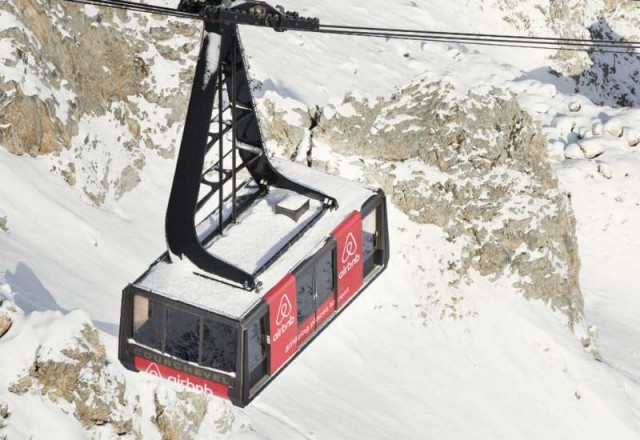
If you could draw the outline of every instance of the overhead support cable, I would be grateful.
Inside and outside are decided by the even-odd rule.
[[[195,19],[201,20],[203,18],[196,14],[184,12],[171,8],[122,0],[65,0],[74,3],[90,5],[102,7],[110,7],[123,10],[164,15],[180,18]]]
[[[390,40],[400,40],[447,43],[455,44],[549,50],[576,51],[585,51],[601,53],[626,54],[636,54],[635,49],[640,49],[640,42],[611,40],[528,36],[514,35],[435,31],[408,29],[371,27],[343,25],[319,25],[312,29],[308,28],[297,29],[298,31],[348,36],[383,38]],[[123,0],[66,0],[74,3],[104,6],[133,11],[166,15],[175,17],[219,23],[226,23],[242,25],[255,25],[256,23],[247,23],[238,18],[238,14],[223,14],[216,11],[234,11],[234,8],[215,7],[202,9],[200,13],[180,11],[176,9]]]
[[[522,39],[512,39],[507,36],[503,38],[485,37],[458,37],[443,35],[436,33],[426,33],[422,34],[416,33],[368,32],[331,29],[325,29],[322,25],[318,33],[339,35],[382,38],[393,40],[421,41],[486,46],[509,47],[532,49],[578,51],[591,51],[603,53],[634,54],[636,49],[640,49],[640,43],[614,42],[601,45],[601,40],[587,40],[579,42],[566,42],[562,39],[550,40]]]
[[[334,30],[343,31],[373,33],[398,34],[408,34],[435,37],[466,37],[482,39],[488,38],[493,39],[499,39],[520,40],[524,42],[536,41],[543,43],[574,43],[612,45],[622,44],[631,46],[640,47],[640,42],[632,41],[626,42],[622,41],[598,39],[585,39],[575,38],[528,36],[516,35],[452,32],[419,30],[390,28],[368,27],[341,25],[320,25],[320,30],[325,31]]]

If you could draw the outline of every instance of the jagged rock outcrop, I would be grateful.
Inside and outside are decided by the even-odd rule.
[[[6,214],[1,208],[0,210],[0,231],[7,232],[9,231],[8,224],[8,219]]]
[[[372,101],[347,95],[342,105],[325,107],[314,137],[343,155],[356,155],[377,160],[376,165],[365,169],[369,176],[383,185],[395,204],[415,222],[443,227],[450,240],[461,243],[463,250],[458,260],[449,264],[462,280],[471,270],[490,277],[517,275],[515,283],[528,298],[541,300],[565,314],[571,327],[583,319],[583,302],[578,279],[580,265],[573,216],[568,195],[561,192],[547,158],[547,143],[535,122],[521,109],[513,95],[501,90],[494,90],[488,95],[462,94],[444,82],[432,81],[425,77],[417,80],[388,99]],[[420,162],[408,175],[406,167],[397,173],[405,161]]]
[[[14,304],[8,300],[5,299],[3,294],[9,292],[8,286],[0,283],[0,339],[10,330],[13,324],[13,316],[18,312]]]
[[[519,29],[536,36],[551,35],[564,38],[597,39],[616,41],[637,41],[640,37],[640,17],[636,0],[570,0],[566,1],[544,0],[534,5],[527,5],[517,0],[484,0],[492,7],[496,7],[503,11],[505,20]],[[576,92],[583,94],[596,104],[617,107],[636,106],[640,104],[640,92],[637,86],[637,80],[640,75],[640,62],[634,54],[591,53],[586,51],[557,51],[550,56],[550,66],[560,74],[573,78],[576,83]]]
[[[1,338],[8,332],[11,327],[13,323],[13,322],[9,314],[5,311],[0,308],[0,338]]]
[[[154,397],[156,408],[156,412],[154,420],[162,436],[162,440],[181,440],[194,438],[198,431],[207,412],[208,400],[207,396],[186,391],[177,391],[175,388],[167,386],[160,386],[156,391]]]
[[[292,100],[287,100],[287,109],[280,106],[278,100],[270,99],[268,93],[266,97],[263,101],[263,105],[258,107],[263,135],[266,140],[274,141],[285,148],[285,155],[288,157],[293,157],[299,154],[299,148],[309,134],[308,130],[312,122],[312,117],[310,111],[300,103]]]
[[[9,416],[11,414],[9,405],[5,402],[0,401],[0,429],[4,428],[7,424],[6,420]],[[2,438],[2,433],[0,433],[0,438]]]
[[[10,0],[0,4],[0,10],[5,18],[0,29],[0,67],[0,143],[15,154],[43,155],[53,153],[52,170],[60,175],[71,185],[77,185],[94,204],[102,204],[110,195],[117,199],[137,185],[140,171],[145,166],[145,155],[150,149],[163,157],[171,157],[174,153],[181,124],[185,114],[194,58],[199,40],[199,27],[190,22],[127,12],[121,10],[78,5],[60,0]]]
[[[190,391],[163,380],[142,389],[138,385],[151,377],[141,373],[135,376],[135,383],[128,382],[119,364],[110,361],[98,332],[85,312],[75,311],[65,315],[51,313],[44,319],[48,330],[39,343],[33,362],[23,376],[16,377],[8,390],[18,395],[40,395],[58,406],[62,414],[68,414],[76,418],[87,430],[87,438],[98,439],[112,438],[143,439],[152,427],[150,420],[163,440],[186,440],[254,430],[247,416],[239,412],[227,402]],[[11,301],[5,300],[0,306],[0,320],[5,310],[9,310],[8,317],[22,315]],[[7,285],[0,283],[0,294],[11,293]],[[0,429],[4,420],[2,400],[0,401]],[[140,402],[153,402],[145,407]],[[23,327],[20,331],[34,331]]]
[[[70,405],[74,416],[87,428],[106,425],[110,426],[116,435],[135,437],[134,422],[134,414],[138,411],[136,402],[129,399],[126,393],[126,384],[123,377],[107,361],[105,349],[100,340],[98,332],[84,313],[79,311],[70,313],[62,318],[50,336],[40,346],[36,354],[36,358],[28,374],[19,379],[11,386],[10,391],[17,394],[31,393],[44,395],[54,403]]]

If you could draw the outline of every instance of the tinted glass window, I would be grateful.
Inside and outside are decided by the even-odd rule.
[[[133,317],[133,338],[137,343],[157,350],[185,361],[197,363],[204,367],[214,368],[226,372],[235,372],[238,340],[237,327],[201,318],[193,314],[149,299],[137,294],[134,298]],[[260,353],[260,347],[256,347],[253,352]],[[202,345],[202,353],[199,352]]]
[[[237,332],[236,328],[229,325],[204,319],[203,338],[202,366],[209,367],[228,372],[234,372],[236,368],[237,342]]]
[[[334,293],[334,288],[333,251],[329,251],[320,257],[315,267],[316,275],[316,283],[317,301],[318,307],[324,304],[327,299]]]
[[[263,360],[265,352],[263,341],[264,330],[261,319],[247,329],[247,339],[248,357],[249,369],[251,370]]]
[[[296,278],[298,318],[298,324],[300,325],[306,321],[315,311],[315,305],[313,285],[313,268],[304,272],[298,277]]]
[[[377,217],[377,212],[378,211],[374,210],[363,219],[362,228],[363,226],[363,254],[365,259],[368,259],[374,253],[376,246]]]
[[[133,323],[133,339],[140,344],[158,350],[162,350],[164,319],[164,306],[143,296],[135,295],[133,311],[134,316]]]
[[[266,328],[266,320],[261,319],[248,327],[246,340],[247,340],[248,363],[249,375],[249,387],[251,388],[257,384],[268,373],[267,369],[268,367],[267,363],[266,350],[264,339]]]
[[[198,362],[200,325],[201,320],[190,314],[171,307],[167,307],[167,329],[165,345],[165,353],[190,362]]]

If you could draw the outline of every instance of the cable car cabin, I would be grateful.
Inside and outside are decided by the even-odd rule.
[[[202,40],[165,221],[168,250],[139,279],[123,290],[118,357],[127,368],[161,377],[203,392],[225,398],[242,407],[247,404],[386,267],[389,255],[385,196],[382,191],[365,188],[359,184],[288,161],[269,159],[261,133],[237,25],[223,23],[221,18],[205,19]],[[262,2],[250,1],[228,8],[222,6],[212,11],[242,21],[283,28],[317,27],[318,21],[273,8]],[[206,3],[183,1],[180,8],[202,8]]]
[[[171,263],[168,253],[156,261],[143,276],[124,290],[120,342],[120,360],[130,369],[149,373],[206,393],[229,399],[236,405],[245,406],[386,267],[388,256],[388,240],[386,206],[384,192],[365,188],[356,183],[290,162],[271,159],[271,163],[284,174],[311,182],[310,187],[336,198],[338,208],[333,208],[288,190],[273,188],[267,194],[255,199],[252,204],[224,234],[204,241],[209,252],[252,273],[264,268],[258,278],[262,289],[251,291],[200,272],[184,262]],[[206,229],[210,218],[200,224],[199,228]]]

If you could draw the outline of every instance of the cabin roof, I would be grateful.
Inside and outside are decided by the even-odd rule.
[[[281,159],[271,159],[273,166],[290,179],[335,198],[338,203],[338,209],[326,209],[309,229],[256,278],[264,285],[260,292],[250,291],[198,274],[200,270],[187,261],[169,262],[165,259],[159,261],[134,284],[138,287],[165,297],[234,319],[239,319],[252,310],[259,301],[289,272],[324,245],[331,232],[338,226],[355,210],[360,210],[365,202],[375,194],[375,190],[349,180]],[[283,214],[275,214],[275,204],[294,193],[279,188],[271,190],[267,196],[259,199],[239,217],[237,224],[229,226],[225,231],[225,235],[207,244],[207,251],[251,273],[256,271],[323,211],[323,203],[311,199],[309,208],[297,222]]]

